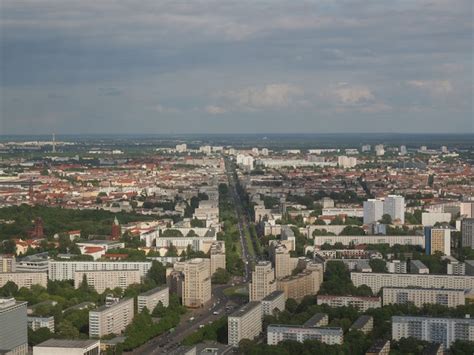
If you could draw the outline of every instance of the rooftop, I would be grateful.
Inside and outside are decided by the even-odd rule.
[[[101,341],[97,340],[88,339],[84,340],[80,340],[58,339],[49,339],[44,342],[37,345],[35,346],[38,347],[43,347],[66,348],[86,348],[95,345],[99,345]]]

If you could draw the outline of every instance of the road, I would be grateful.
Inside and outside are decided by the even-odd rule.
[[[235,172],[233,168],[232,163],[226,159],[225,164],[226,168],[226,172],[228,180],[229,189],[233,198],[236,215],[238,222],[239,231],[240,235],[240,239],[242,250],[242,258],[244,262],[245,266],[245,275],[244,282],[249,282],[255,258],[249,250],[248,242],[246,237],[244,228],[247,228],[248,232],[250,233],[248,222],[242,207],[242,203],[238,194],[236,185]]]

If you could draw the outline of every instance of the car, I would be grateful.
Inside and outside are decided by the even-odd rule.
[[[213,315],[217,315],[220,313],[218,311],[214,311],[213,314]]]
[[[204,327],[205,325],[204,324],[200,324],[199,327],[200,329]]]
[[[195,320],[195,317],[190,317],[189,320],[191,322]]]

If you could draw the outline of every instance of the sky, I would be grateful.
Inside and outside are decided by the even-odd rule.
[[[360,132],[473,133],[473,0],[350,0],[286,1],[242,0],[196,1],[28,0],[0,0],[0,134],[47,134],[160,133],[343,133]]]

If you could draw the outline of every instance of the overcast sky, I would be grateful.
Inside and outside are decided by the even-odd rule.
[[[313,133],[340,132],[473,132],[473,17],[472,0],[320,0],[312,2],[294,1],[166,1],[54,0],[0,0],[1,67],[0,88],[0,134],[73,133],[264,133],[298,132]]]

